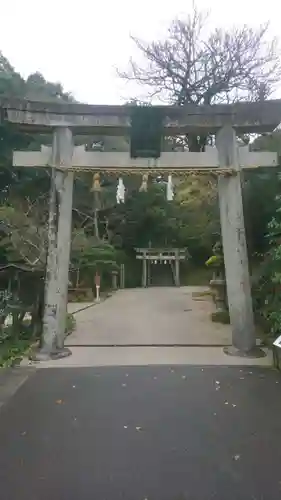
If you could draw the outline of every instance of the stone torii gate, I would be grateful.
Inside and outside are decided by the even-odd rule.
[[[93,172],[115,173],[119,175],[131,173],[158,175],[163,174],[185,175],[189,173],[212,173],[218,177],[218,184],[222,235],[226,273],[227,291],[232,332],[232,346],[226,350],[230,354],[248,356],[258,356],[263,354],[257,347],[254,323],[243,211],[241,180],[241,169],[277,165],[277,155],[272,153],[251,153],[248,149],[237,147],[236,133],[260,133],[274,130],[281,122],[281,100],[256,103],[238,103],[234,105],[197,106],[189,105],[179,108],[166,106],[158,107],[163,112],[164,136],[176,136],[191,133],[216,135],[216,148],[206,148],[205,153],[179,152],[162,153],[159,158],[131,158],[129,152],[87,152],[83,146],[74,146],[72,137],[76,134],[122,136],[129,136],[131,124],[129,106],[98,106],[20,101],[2,101],[0,105],[5,119],[23,131],[54,134],[52,148],[43,147],[40,152],[14,152],[13,165],[25,167],[51,167],[51,177],[48,257],[46,278],[43,344],[37,358],[42,360],[70,354],[64,348],[64,337],[67,302],[69,258],[70,254],[73,182],[75,169]]]
[[[187,249],[173,248],[155,248],[148,247],[144,248],[136,248],[136,259],[142,261],[142,287],[145,288],[151,285],[151,264],[155,263],[154,264],[154,268],[158,262],[168,264],[171,266],[174,277],[174,282],[175,286],[180,286],[180,263],[187,260],[188,253]]]

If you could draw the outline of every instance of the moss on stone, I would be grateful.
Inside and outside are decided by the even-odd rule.
[[[211,318],[212,322],[220,323],[225,324],[230,324],[230,320],[229,313],[228,311],[216,311],[211,314]]]

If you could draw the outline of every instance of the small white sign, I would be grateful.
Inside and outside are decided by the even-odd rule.
[[[277,347],[281,348],[281,334],[273,343],[273,345],[275,345]]]

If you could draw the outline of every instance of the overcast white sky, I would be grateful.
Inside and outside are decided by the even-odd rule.
[[[18,71],[25,77],[32,72],[39,71],[49,80],[61,82],[66,90],[72,92],[77,100],[95,104],[108,104],[121,103],[132,95],[134,89],[126,87],[117,77],[115,68],[125,68],[130,56],[137,53],[130,39],[130,33],[148,40],[157,38],[164,34],[169,23],[175,17],[181,17],[191,9],[192,0],[72,0],[49,0],[45,2],[38,0],[1,0],[0,49]],[[281,36],[281,4],[276,0],[261,1],[253,0],[197,0],[196,4],[200,8],[212,11],[212,25],[250,24],[257,25],[270,19],[272,35]]]

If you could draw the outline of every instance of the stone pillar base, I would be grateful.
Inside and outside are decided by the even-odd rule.
[[[250,358],[254,359],[261,358],[266,356],[266,354],[261,348],[257,346],[252,349],[249,351],[243,351],[233,346],[227,346],[223,348],[223,352],[228,355],[231,356]]]
[[[65,348],[55,350],[50,353],[43,350],[39,350],[30,355],[30,359],[33,361],[47,361],[61,359],[70,356],[72,353],[70,349],[66,347],[63,347]]]

